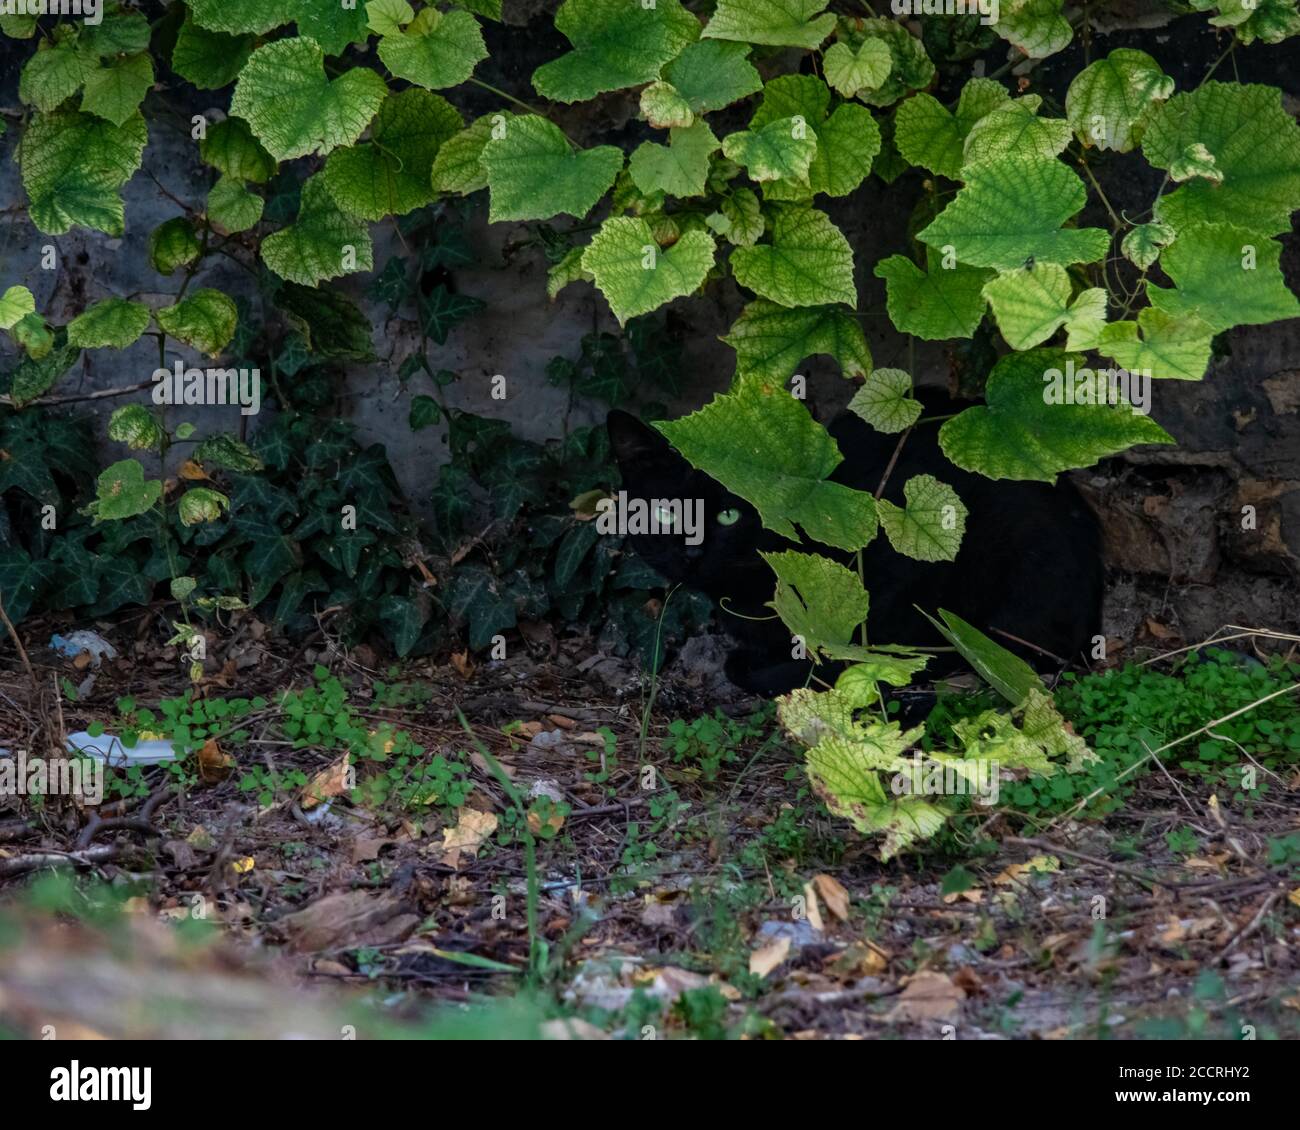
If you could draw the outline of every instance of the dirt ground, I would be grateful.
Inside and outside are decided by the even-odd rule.
[[[1296,829],[1298,778],[1257,807],[1249,823],[1176,769],[1146,775],[1131,800],[1103,820],[1064,817],[1035,826],[992,814],[972,851],[911,854],[882,865],[872,844],[828,816],[809,795],[799,753],[760,718],[716,766],[674,758],[674,719],[693,719],[718,703],[717,647],[702,640],[653,688],[630,661],[594,656],[583,641],[538,638],[529,654],[496,663],[415,661],[394,672],[363,647],[344,652],[322,637],[303,651],[260,641],[243,627],[211,662],[203,694],[274,697],[324,665],[348,687],[366,727],[400,727],[429,755],[461,758],[474,787],[461,805],[352,801],[336,750],[278,739],[269,707],[246,718],[247,738],[203,754],[198,777],[174,794],[166,767],[145,770],[132,798],[93,810],[0,797],[0,1028],[36,1038],[50,1025],[63,1034],[115,1037],[430,1035],[473,1014],[433,1009],[492,998],[491,1035],[1037,1039],[1300,1036],[1300,893],[1288,869],[1268,860],[1268,839]],[[44,737],[110,720],[119,695],[150,704],[186,689],[184,666],[137,624],[139,644],[95,672],[38,649],[0,677],[1,743],[37,750]],[[527,804],[537,841],[534,941],[530,943],[527,847],[501,773]],[[245,782],[257,765],[307,783],[265,794]],[[1201,842],[1194,856],[1171,852],[1166,833],[1190,824]],[[731,701],[725,711],[742,722],[759,703]],[[99,884],[55,888],[54,870]],[[53,694],[61,679],[82,686],[77,701]],[[360,781],[389,766],[355,765]]]

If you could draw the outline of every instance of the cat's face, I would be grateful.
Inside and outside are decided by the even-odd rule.
[[[610,411],[607,423],[613,451],[621,472],[624,487],[611,514],[617,515],[633,549],[668,581],[693,587],[718,599],[728,595],[737,600],[750,600],[751,577],[760,569],[770,587],[771,573],[757,552],[770,547],[771,534],[766,534],[753,507],[683,459],[660,433],[624,411]]]

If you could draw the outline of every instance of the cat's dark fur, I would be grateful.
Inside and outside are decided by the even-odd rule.
[[[938,647],[946,643],[916,608],[951,610],[1040,668],[1060,666],[1042,653],[1081,661],[1099,630],[1103,580],[1098,523],[1071,484],[992,480],[957,468],[940,452],[937,421],[914,427],[888,480],[884,497],[902,506],[904,484],[918,474],[930,474],[953,487],[969,510],[961,548],[955,563],[925,563],[897,554],[882,531],[862,553],[870,605],[867,627],[871,642]],[[735,643],[725,667],[730,680],[744,688],[770,696],[807,682],[809,662],[791,659],[791,634],[765,605],[772,599],[776,577],[758,552],[793,548],[822,553],[849,564],[852,555],[811,542],[796,546],[762,526],[755,509],[680,457],[659,433],[627,413],[615,410],[608,417],[609,433],[628,499],[703,499],[704,540],[690,547],[681,535],[663,533],[630,537],[633,548],[666,579],[704,592],[721,605],[720,619]],[[856,416],[845,411],[828,427],[844,457],[830,479],[875,494],[899,438],[877,432]],[[948,415],[967,406],[932,390],[917,390],[927,415]],[[957,664],[943,655],[927,666],[928,675],[950,673]],[[741,513],[735,524],[721,525],[715,517],[734,508]],[[1034,643],[1042,652],[1016,645],[1008,635]],[[827,678],[836,668],[821,667],[817,675]]]

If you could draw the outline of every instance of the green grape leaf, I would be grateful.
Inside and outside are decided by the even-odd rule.
[[[955,647],[977,673],[1011,704],[1017,708],[1036,694],[1047,696],[1047,691],[1037,674],[1027,663],[955,614],[939,608],[939,620],[923,612],[937,630]]]
[[[1198,317],[1218,333],[1237,325],[1266,324],[1300,315],[1300,302],[1288,288],[1280,268],[1281,244],[1257,232],[1232,224],[1197,223],[1179,230],[1177,238],[1162,253],[1159,264],[1176,286],[1162,289],[1148,281],[1145,290],[1152,305],[1175,317]]]
[[[34,225],[45,234],[60,235],[79,225],[120,237],[124,229],[124,207],[118,192],[139,167],[147,138],[146,122],[138,114],[119,126],[86,114],[66,110],[37,115],[28,125],[18,151],[23,182],[29,197],[29,215]]]
[[[206,213],[210,222],[223,232],[233,234],[248,230],[257,224],[262,216],[265,203],[263,199],[250,191],[237,179],[223,174],[209,192]]]
[[[852,314],[834,305],[789,308],[763,299],[756,299],[746,306],[723,340],[737,352],[737,372],[744,376],[757,376],[774,385],[781,385],[796,371],[803,360],[813,355],[826,355],[835,359],[845,377],[865,376],[871,372],[872,358],[860,324]]]
[[[841,20],[837,34],[839,40],[858,50],[867,40],[879,40],[887,46],[891,55],[891,68],[885,81],[876,89],[861,89],[856,96],[870,106],[884,107],[893,105],[909,91],[922,90],[931,84],[936,72],[923,44],[903,23],[887,17],[865,19]]]
[[[826,0],[719,0],[714,13],[702,34],[707,38],[773,46],[802,47],[808,49],[817,49],[835,27],[836,17],[830,13],[819,14],[826,6]]]
[[[1275,44],[1300,33],[1300,11],[1295,0],[1188,0],[1194,10],[1205,11],[1217,8],[1219,13],[1208,22],[1214,27],[1233,27],[1239,41],[1247,47],[1257,39],[1266,43]]]
[[[255,42],[255,37],[251,35],[235,36],[201,27],[191,17],[187,17],[178,32],[171,60],[172,70],[200,90],[216,90],[234,82],[250,56]]]
[[[895,141],[900,153],[910,163],[955,180],[961,178],[966,137],[979,120],[994,110],[1009,102],[1010,96],[1001,83],[985,78],[974,78],[964,85],[955,114],[928,93],[917,93],[898,107],[895,118]]]
[[[295,20],[302,0],[259,0],[254,4],[235,2],[228,0],[186,0],[192,18],[199,27],[230,34],[247,34],[262,35]]]
[[[757,130],[776,120],[800,117],[815,128],[827,118],[832,97],[831,92],[824,82],[814,75],[780,75],[764,85],[762,98],[749,123],[749,130]]]
[[[335,150],[328,159],[323,174],[325,183],[337,204],[345,211],[366,220],[377,221],[385,217],[403,215],[434,200],[430,173],[440,146],[463,128],[463,121],[453,106],[440,96],[415,87],[396,94],[389,94],[371,126],[371,140],[346,149]]]
[[[1105,58],[1095,61],[1078,74],[1071,83],[1066,98],[1066,116],[1075,133],[1089,145],[1126,153],[1138,143],[1145,120],[1155,105],[1169,98],[1174,92],[1175,80],[1163,72],[1158,63],[1144,51],[1118,47]]]
[[[67,344],[80,348],[101,348],[106,347],[125,349],[139,339],[147,329],[151,316],[149,308],[140,303],[117,298],[108,298],[91,306],[67,325]]]
[[[1132,373],[1147,373],[1155,379],[1202,380],[1210,361],[1214,330],[1196,317],[1174,317],[1155,307],[1140,310],[1137,321],[1124,321],[1108,324],[1101,332],[1097,349]]]
[[[42,41],[23,67],[19,83],[19,98],[43,113],[55,110],[78,90],[96,65],[93,56],[81,46],[76,36],[65,28],[51,41]]]
[[[16,285],[9,288],[0,299],[0,330],[11,330],[19,321],[35,312],[35,298],[26,286]]]
[[[176,304],[156,311],[155,318],[164,332],[212,357],[219,356],[233,338],[238,324],[238,312],[234,302],[227,296],[213,289],[198,289]]]
[[[707,39],[702,39],[687,46],[663,68],[662,77],[671,84],[696,114],[719,110],[762,89],[762,81],[758,72],[748,60],[749,48],[746,44]]]
[[[838,197],[847,195],[859,186],[869,173],[873,162],[881,147],[881,136],[879,128],[869,110],[855,103],[841,104],[826,120],[815,124],[817,147],[808,175],[808,183],[812,192]],[[771,189],[785,187],[784,183],[766,187],[765,195],[774,198]]]
[[[1134,444],[1174,442],[1154,421],[1136,411],[1118,395],[1114,404],[1105,402],[1106,388],[1097,389],[1098,380],[1088,380],[1087,391],[1103,394],[1102,404],[1080,395],[1074,383],[1096,375],[1084,367],[1084,356],[1046,349],[1007,355],[998,361],[987,380],[986,405],[969,408],[942,424],[939,441],[946,456],[957,466],[993,478],[1054,482],[1059,471],[1089,466]]]
[[[1159,199],[1155,217],[1180,231],[1193,223],[1227,221],[1271,235],[1291,230],[1291,213],[1300,206],[1300,127],[1283,106],[1277,87],[1209,81],[1193,92],[1175,95],[1152,114],[1142,141],[1142,152],[1153,166],[1172,171],[1193,145],[1203,145],[1222,181],[1195,179]]]
[[[751,189],[742,187],[737,189],[719,203],[719,212],[710,216],[706,222],[736,246],[753,246],[765,231],[765,223],[758,198]]]
[[[866,619],[869,608],[869,597],[858,575],[843,565],[823,556],[792,551],[760,554],[777,576],[775,598],[769,603],[792,634],[800,639],[810,656],[817,660],[823,647],[847,644],[860,623]]]
[[[702,120],[691,126],[674,128],[670,132],[670,144],[664,145],[654,142],[643,142],[633,153],[629,161],[628,172],[637,188],[647,196],[659,191],[681,198],[704,195],[706,188],[710,155],[718,149],[719,142],[706,123]]]
[[[1186,147],[1182,154],[1170,165],[1169,172],[1170,179],[1181,182],[1199,177],[1219,185],[1224,179],[1224,174],[1217,166],[1217,160],[1204,144],[1197,142]]]
[[[876,504],[880,522],[894,549],[912,559],[924,561],[952,561],[956,559],[964,532],[968,511],[952,487],[927,474],[911,477],[904,486],[905,506],[900,508],[886,499],[879,499]]]
[[[851,98],[860,91],[873,91],[882,86],[892,70],[893,58],[887,44],[877,39],[867,39],[856,52],[844,42],[836,42],[829,47],[823,56],[823,69],[827,83],[844,98]]]
[[[133,450],[161,451],[166,435],[161,425],[150,410],[143,405],[131,404],[117,409],[112,413],[107,430],[109,438],[116,442],[124,443]]]
[[[998,35],[1018,48],[1029,58],[1042,59],[1063,50],[1073,39],[1073,30],[1062,12],[1064,0],[1002,0],[997,23],[993,25]]]
[[[87,506],[84,512],[92,516],[95,524],[105,521],[123,520],[145,513],[161,499],[163,484],[159,481],[145,481],[142,465],[133,457],[108,466],[97,478],[97,498]]]
[[[169,276],[179,267],[190,265],[198,260],[203,251],[194,227],[186,217],[174,217],[155,228],[149,235],[149,257],[152,267],[161,274]]]
[[[582,258],[585,248],[581,247],[572,247],[560,261],[548,269],[547,296],[553,300],[564,287],[573,282],[580,281],[594,282],[594,276],[582,266]]]
[[[303,186],[299,213],[293,224],[267,237],[261,245],[262,260],[276,274],[285,279],[307,286],[315,286],[322,281],[357,271],[373,270],[373,244],[365,223],[341,209],[332,196],[322,174],[307,181]]]
[[[1122,254],[1142,270],[1146,271],[1157,261],[1163,247],[1172,242],[1177,233],[1171,226],[1156,222],[1137,225],[1126,234],[1121,244]]]
[[[101,64],[86,75],[81,105],[81,109],[120,126],[136,113],[154,80],[153,63],[147,54],[140,54]]]
[[[787,118],[771,121],[757,130],[736,131],[727,136],[723,143],[724,155],[746,169],[753,180],[759,182],[783,179],[806,183],[808,171],[817,149],[817,138],[802,119]]]
[[[1080,210],[1087,200],[1083,181],[1060,162],[1006,158],[998,163],[984,164],[969,172],[966,184],[947,207],[917,237],[934,248],[953,247],[959,261],[974,266],[1009,270],[1022,266],[1028,259],[1065,265],[1094,262],[1106,254],[1110,241],[1109,233],[1098,228],[1062,229],[1061,224]]]
[[[39,361],[49,355],[54,346],[54,338],[41,315],[33,313],[22,317],[12,329],[12,335],[32,360]]]
[[[658,80],[661,68],[700,36],[699,22],[675,0],[658,0],[651,6],[619,0],[564,0],[555,16],[554,25],[574,46],[572,51],[539,67],[532,76],[533,87],[543,97],[562,103],[585,101],[603,93]]]
[[[1031,267],[1025,267],[1001,274],[987,283],[983,290],[1003,337],[1014,350],[1026,350],[1047,341],[1068,319],[1072,286],[1066,269],[1054,263],[1036,263]]]
[[[932,249],[927,249],[928,271],[923,271],[905,255],[894,255],[878,263],[874,273],[887,281],[887,312],[896,330],[927,340],[940,340],[971,337],[985,314],[987,303],[982,291],[992,272],[955,263],[951,269],[943,269],[939,255]]]
[[[440,89],[459,85],[469,79],[476,67],[488,54],[478,22],[469,12],[453,11],[443,14],[433,7],[425,7],[406,28],[383,33],[378,48],[379,58],[393,75],[430,89]]]
[[[276,162],[253,135],[248,123],[238,118],[229,118],[211,126],[200,144],[201,159],[225,175],[241,181],[266,183],[275,172]]]
[[[623,153],[612,145],[574,151],[558,127],[538,115],[524,115],[508,120],[502,137],[489,137],[480,158],[490,186],[490,221],[548,219],[560,213],[582,219],[612,185],[623,164]]]
[[[874,538],[878,524],[872,495],[826,480],[843,458],[830,434],[811,417],[803,403],[779,388],[753,377],[739,381],[730,392],[716,396],[710,404],[684,418],[655,425],[688,461],[755,506],[765,527],[794,542],[799,540],[796,524],[813,540],[853,552]]]
[[[487,174],[481,162],[484,147],[495,129],[502,138],[512,116],[504,111],[480,117],[468,127],[442,143],[434,162],[431,173],[432,188],[436,191],[465,195],[486,187],[488,183]]]
[[[1000,163],[1009,158],[1025,161],[1036,159],[1050,161],[1064,151],[1073,137],[1071,126],[1065,119],[1048,119],[1037,115],[1038,96],[1027,96],[994,108],[971,127],[964,143],[964,161],[962,179],[969,180],[972,170],[982,165]]]
[[[1095,349],[1099,343],[1108,313],[1109,293],[1103,288],[1090,288],[1081,292],[1070,306],[1065,322],[1067,333],[1065,348],[1067,352],[1077,352]]]
[[[853,277],[852,250],[840,230],[820,211],[801,205],[775,205],[771,213],[770,243],[735,248],[731,260],[735,281],[763,297],[785,306],[806,306],[842,302],[856,307],[857,295]]]
[[[913,384],[911,376],[903,370],[883,368],[872,371],[847,405],[848,410],[856,414],[876,430],[885,433],[898,433],[913,425],[920,418],[923,408],[922,404],[912,396]]]
[[[224,512],[229,509],[230,502],[227,496],[210,488],[199,487],[190,489],[180,498],[177,509],[178,517],[182,525],[189,527],[219,520]]]
[[[80,41],[87,51],[100,58],[141,52],[148,49],[152,30],[148,19],[142,12],[125,10],[115,3],[106,3],[101,6],[101,21],[96,24],[87,23],[80,29]]]
[[[230,105],[231,114],[247,121],[258,140],[278,162],[315,153],[326,154],[334,149],[355,143],[378,111],[387,93],[384,81],[376,72],[362,67],[348,69],[332,81],[326,76],[324,51],[312,39],[296,38],[268,43],[254,51],[237,81]]]
[[[621,326],[630,318],[654,310],[677,297],[691,294],[700,287],[714,261],[715,245],[711,235],[698,229],[688,231],[672,246],[665,250],[658,248],[647,221],[638,217],[612,217],[604,222],[582,255],[582,268],[593,275],[597,286],[605,296]]]
[[[299,34],[314,39],[325,51],[328,56],[342,55],[351,44],[366,44],[369,34],[365,5],[359,0],[297,0],[295,20]]]
[[[694,114],[687,100],[668,82],[657,81],[645,87],[641,93],[639,104],[641,114],[654,129],[684,128],[691,126],[694,121]]]

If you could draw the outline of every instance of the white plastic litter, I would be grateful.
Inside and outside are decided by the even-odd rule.
[[[122,767],[155,765],[175,760],[176,754],[170,741],[158,740],[141,741],[128,750],[116,736],[101,733],[97,738],[82,730],[69,736],[67,740],[68,749],[105,763],[112,767]]]
[[[118,652],[112,644],[97,633],[86,630],[79,630],[66,637],[54,633],[49,644],[50,648],[68,658],[75,658],[84,651],[91,655],[94,668],[99,667],[105,657],[111,660],[117,658]]]

